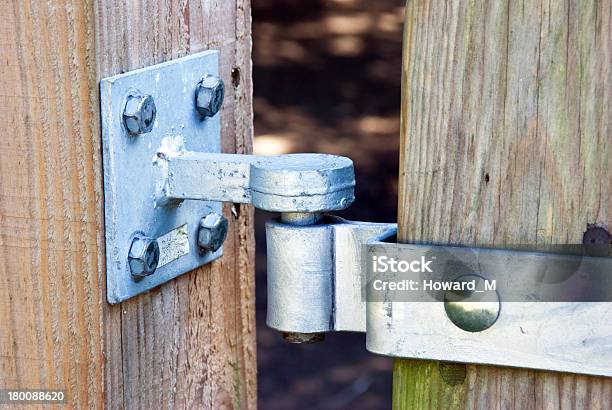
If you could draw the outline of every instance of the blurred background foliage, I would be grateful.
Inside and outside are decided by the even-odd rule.
[[[253,0],[253,41],[255,133],[254,150],[256,154],[267,155],[297,152],[322,152],[348,156],[354,160],[357,180],[356,201],[349,209],[337,214],[350,219],[383,222],[396,222],[399,151],[399,122],[402,36],[404,4],[403,0]],[[275,215],[258,211],[256,231],[257,245],[257,321],[259,382],[259,408],[264,409],[381,409],[391,408],[391,384],[392,360],[365,351],[365,336],[360,334],[330,334],[323,343],[312,345],[291,345],[284,342],[279,334],[265,326],[266,296],[265,221]]]

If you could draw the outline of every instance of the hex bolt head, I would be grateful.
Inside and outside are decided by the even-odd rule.
[[[212,75],[207,75],[197,84],[195,95],[195,106],[200,115],[204,117],[211,117],[219,112],[223,103],[225,90],[224,83],[220,78]]]
[[[128,261],[131,273],[135,278],[141,278],[153,274],[157,268],[160,255],[160,251],[157,239],[136,235],[133,240],[129,252]]]
[[[144,95],[137,93],[133,93],[135,94],[129,95],[124,109],[123,116],[124,124],[129,134],[134,135],[142,134],[150,132],[153,128],[156,116],[156,108],[154,100],[151,95]]]
[[[198,244],[201,249],[211,252],[216,252],[223,244],[226,238],[228,229],[228,221],[224,216],[216,213],[212,213],[201,219],[199,226],[198,239]]]

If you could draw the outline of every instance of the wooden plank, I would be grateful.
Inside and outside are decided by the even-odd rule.
[[[142,297],[108,310],[105,331],[107,350],[106,387],[108,407],[154,408],[156,403],[166,403],[170,406],[213,408],[254,406],[256,402],[255,372],[254,293],[253,271],[254,241],[252,234],[252,207],[236,205],[235,217],[227,206],[224,212],[231,222],[232,229],[225,244],[225,255],[221,261],[185,276]],[[103,0],[96,7],[97,34],[100,77],[157,63],[209,48],[220,49],[221,76],[228,85],[222,116],[222,143],[224,152],[251,152],[252,137],[250,43],[250,5],[248,1],[200,2],[171,2],[146,1],[131,3]]]
[[[99,78],[210,48],[221,49],[221,73],[228,86],[222,117],[223,149],[227,152],[251,152],[252,137],[252,95],[250,48],[250,3],[246,0],[217,2],[179,1],[151,1],[129,2],[100,0],[95,3],[78,1],[42,2],[31,0],[11,3],[0,9],[3,24],[0,30],[1,82],[0,119],[11,133],[0,140],[0,317],[5,318],[0,331],[0,387],[23,388],[66,388],[72,407],[151,408],[177,406],[207,408],[251,408],[256,406],[256,381],[253,261],[254,249],[252,208],[244,206],[224,210],[232,225],[223,259],[120,306],[111,307],[105,303],[104,244],[98,89]]]
[[[612,6],[610,2],[582,1],[549,2],[538,0],[486,2],[482,1],[408,1],[404,36],[399,213],[399,240],[500,247],[519,244],[580,243],[588,224],[610,226],[612,219],[612,196],[610,127],[612,86]],[[397,360],[394,373],[394,408],[609,408],[612,401],[612,379],[516,369],[407,360]]]
[[[95,71],[96,60],[91,7],[84,7],[77,2],[73,4],[33,1],[13,1],[0,6],[0,71],[0,121],[5,129],[0,145],[0,388],[55,388],[68,390],[69,400],[75,407],[102,407],[104,370],[102,335],[104,264],[101,177],[99,150],[98,110]]]

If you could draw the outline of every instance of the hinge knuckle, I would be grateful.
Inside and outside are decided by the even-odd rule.
[[[397,225],[354,222],[331,216],[324,216],[319,224],[307,226],[284,223],[278,220],[266,222],[268,277],[268,304],[267,325],[281,331],[290,332],[311,333],[329,331],[347,331],[366,332],[366,301],[364,292],[365,276],[363,247],[369,239],[381,234],[394,235]]]
[[[354,201],[354,173],[352,161],[348,158],[322,154],[295,154],[266,157],[236,154],[215,154],[185,151],[166,153],[161,151],[158,155],[166,161],[159,186],[163,187],[161,195],[166,201],[191,199],[240,203],[251,203],[258,209],[277,212],[322,212],[345,209]]]
[[[267,324],[274,329],[286,332],[313,333],[333,330],[332,316],[333,312],[333,275],[334,271],[332,249],[333,244],[332,229],[326,225],[301,226],[289,225],[276,221],[268,221],[266,225],[268,277],[268,299]]]

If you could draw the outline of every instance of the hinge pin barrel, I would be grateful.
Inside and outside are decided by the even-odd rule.
[[[315,225],[323,220],[323,214],[319,212],[287,212],[285,213],[281,213],[281,222],[290,225],[302,226]],[[325,333],[321,332],[311,333],[282,332],[282,337],[286,342],[294,344],[310,344],[323,341],[325,337]]]
[[[285,212],[281,214],[281,221],[286,224],[293,225],[301,226],[314,225],[322,221],[323,218],[323,214],[319,212]]]

